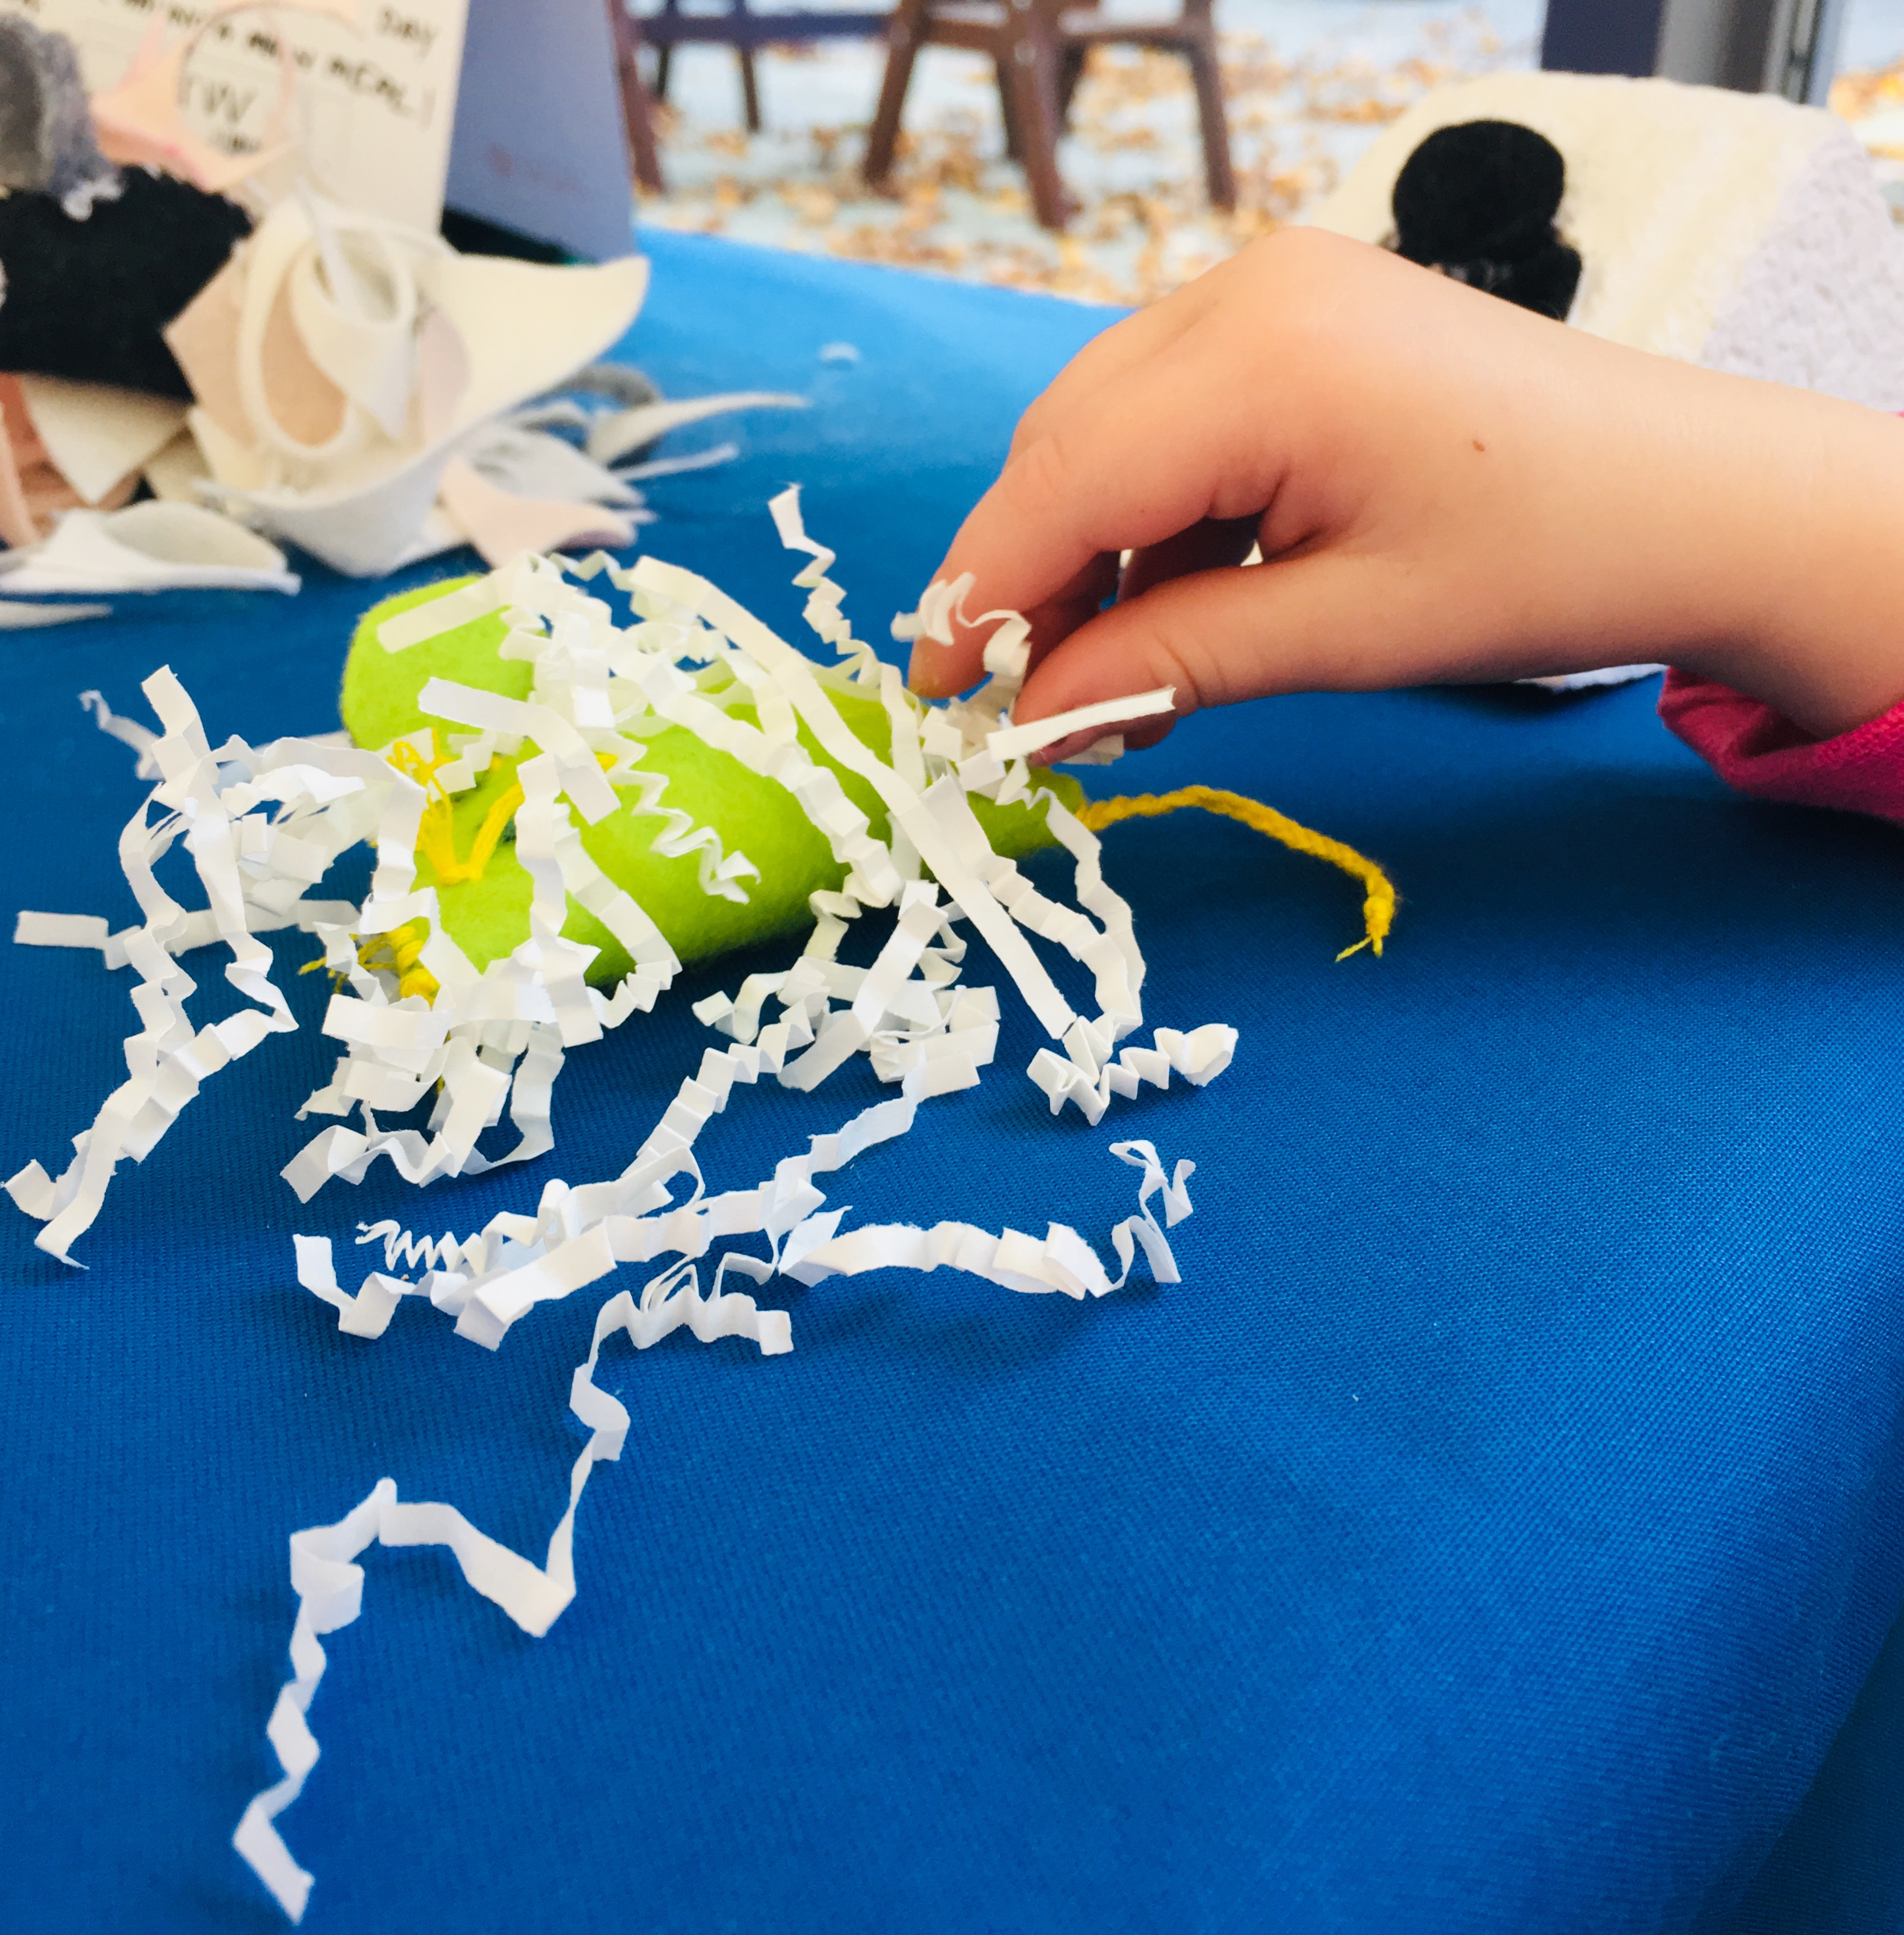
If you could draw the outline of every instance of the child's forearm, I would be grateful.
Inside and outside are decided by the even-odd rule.
[[[1830,737],[1878,716],[1904,697],[1904,422],[1830,399],[1766,385],[1753,385],[1749,439],[1735,460],[1759,466],[1762,482],[1754,494],[1763,551],[1754,578],[1761,605],[1737,644],[1677,657],[1689,666],[1760,699],[1815,737]]]

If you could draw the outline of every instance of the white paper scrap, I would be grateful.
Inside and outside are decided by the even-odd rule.
[[[1172,712],[1175,687],[1164,687],[1141,694],[1102,701],[1077,708],[1021,726],[1017,724],[990,732],[985,741],[986,750],[995,758],[1002,762],[1029,754],[1077,732],[1102,726],[1121,724]]]
[[[1630,683],[1664,672],[1667,669],[1662,663],[1620,666],[1576,673],[1529,678],[1516,681],[1521,685],[1534,687],[1558,693],[1567,693]]]
[[[188,406],[183,403],[110,385],[24,373],[17,379],[29,418],[53,464],[88,505],[95,505],[119,482],[140,468],[172,441],[185,424]]]
[[[102,604],[87,602],[42,604],[11,600],[0,600],[0,630],[16,630],[40,629],[111,615],[111,607]]]
[[[660,400],[639,405],[603,416],[590,426],[586,440],[587,455],[600,464],[612,465],[672,430],[720,415],[760,408],[805,409],[808,400],[797,394],[769,392],[733,392],[677,400]]]
[[[381,621],[376,635],[379,642],[387,652],[394,653],[448,633],[499,609],[506,600],[500,574],[494,572],[458,589],[410,607]]]
[[[191,587],[266,590],[295,595],[301,583],[277,548],[233,521],[201,506],[154,500],[110,512],[78,509],[65,514],[52,536],[36,546],[0,554],[0,579],[10,591],[39,593],[85,592],[138,593]]]
[[[633,484],[718,466],[735,460],[740,455],[740,445],[729,441],[700,452],[672,457],[659,458],[625,465],[612,473],[625,482]]]
[[[92,949],[109,956],[113,951],[113,938],[103,916],[68,915],[23,910],[17,916],[13,938],[15,944],[47,947]],[[117,962],[108,964],[124,964],[124,947],[122,937]]]
[[[131,747],[138,756],[134,777],[149,782],[159,778],[161,772],[153,754],[161,736],[140,723],[113,714],[100,692],[90,690],[79,694],[80,705],[92,713],[99,731]]]

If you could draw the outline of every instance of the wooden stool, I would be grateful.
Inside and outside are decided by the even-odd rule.
[[[1236,192],[1211,0],[1182,0],[1177,18],[1153,23],[1105,21],[1098,11],[1067,13],[1062,20],[1063,50],[1059,80],[1059,107],[1062,119],[1068,124],[1072,98],[1093,46],[1132,44],[1181,55],[1188,65],[1197,98],[1208,201],[1213,207],[1229,212],[1235,207]]]
[[[730,11],[727,15],[682,15],[678,0],[663,0],[660,11],[643,21],[644,38],[657,50],[654,95],[659,101],[666,98],[674,46],[691,41],[713,41],[733,45],[739,67],[746,130],[751,134],[760,131],[761,124],[753,41],[746,32],[751,20],[747,0],[730,0]]]
[[[933,44],[966,48],[990,57],[996,72],[1008,151],[1024,166],[1037,218],[1047,228],[1062,228],[1068,205],[1056,164],[1062,47],[1056,0],[901,0],[888,32],[888,58],[876,113],[869,136],[863,171],[869,186],[883,188],[890,180],[906,92],[920,47]]]
[[[664,192],[651,122],[654,100],[666,98],[672,49],[688,43],[724,44],[734,48],[740,68],[746,126],[750,133],[760,131],[762,124],[754,56],[762,45],[805,44],[836,38],[878,39],[884,36],[891,17],[887,11],[802,11],[760,14],[751,11],[748,0],[730,0],[730,11],[724,14],[691,14],[681,12],[678,0],[663,0],[660,13],[642,19],[628,11],[627,0],[608,0],[624,113],[636,182],[651,193]],[[652,98],[641,78],[638,58],[643,43],[654,47],[657,58],[656,85]]]
[[[878,106],[868,140],[863,173],[869,185],[882,188],[890,179],[906,92],[919,48],[935,44],[966,48],[990,57],[997,74],[1008,152],[1024,167],[1037,218],[1047,228],[1062,228],[1069,201],[1057,170],[1056,143],[1092,46],[1115,44],[1146,46],[1180,54],[1187,60],[1197,95],[1209,199],[1216,208],[1234,208],[1235,191],[1210,0],[1182,0],[1176,17],[1152,22],[1108,21],[1097,8],[1066,11],[1062,0],[901,0],[888,35],[889,56]]]

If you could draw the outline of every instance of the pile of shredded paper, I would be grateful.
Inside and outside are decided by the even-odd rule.
[[[1071,1102],[1093,1122],[1141,1083],[1208,1082],[1229,1064],[1236,1031],[1216,1023],[1138,1043],[1144,967],[1128,906],[1103,880],[1097,838],[1047,792],[1050,829],[1075,862],[1075,907],[1051,900],[990,845],[969,801],[1024,799],[1035,784],[1025,756],[1072,734],[1167,711],[1168,690],[1014,726],[1008,711],[1026,666],[1026,625],[1016,614],[993,613],[985,686],[969,701],[925,707],[849,629],[826,551],[805,537],[792,491],[772,507],[784,542],[808,554],[806,620],[891,720],[890,763],[847,729],[806,659],[707,580],[649,557],[624,572],[600,555],[576,567],[534,555],[383,621],[378,642],[398,651],[497,611],[509,627],[502,654],[533,663],[533,685],[521,701],[436,678],[421,696],[432,715],[467,724],[434,781],[452,792],[472,786],[494,754],[521,752],[515,853],[534,882],[529,939],[479,974],[438,923],[435,889],[416,887],[416,846],[427,795],[397,747],[370,751],[328,738],[211,745],[189,696],[168,669],[145,683],[162,735],[95,708],[156,783],[119,843],[142,924],[115,934],[98,917],[22,913],[17,940],[95,949],[138,975],[126,1081],[106,1100],[57,1180],[31,1162],[6,1187],[62,1260],[98,1215],[119,1160],[143,1160],[222,1067],[295,1025],[261,934],[293,927],[319,937],[335,986],[322,1028],[343,1046],[334,1075],[300,1112],[331,1118],[284,1172],[301,1200],[385,1158],[414,1184],[530,1160],[552,1148],[551,1090],[568,1052],[653,1007],[681,965],[654,922],[585,853],[571,815],[595,823],[641,775],[641,723],[682,725],[786,789],[847,871],[842,890],[814,894],[812,931],[789,967],[699,1003],[694,1012],[727,1043],[709,1049],[619,1176],[577,1185],[551,1179],[533,1206],[464,1236],[419,1237],[388,1221],[364,1231],[385,1253],[353,1293],[340,1288],[329,1239],[296,1237],[297,1277],[357,1337],[380,1336],[403,1298],[421,1298],[488,1349],[539,1303],[567,1297],[632,1263],[655,1272],[603,1305],[570,1402],[591,1435],[573,1469],[569,1502],[540,1567],[485,1536],[447,1504],[403,1504],[387,1478],[339,1523],[292,1536],[293,1668],[267,1728],[284,1776],[246,1810],[234,1844],[295,1919],[311,1885],[274,1825],[318,1758],[305,1716],[325,1665],[319,1636],[357,1617],[369,1544],[447,1545],[471,1585],[540,1635],[572,1598],[573,1513],[596,1462],[620,1457],[629,1414],[592,1381],[600,1344],[618,1329],[643,1348],[685,1325],[699,1339],[751,1338],[766,1355],[791,1349],[789,1318],[726,1284],[950,1266],[1020,1291],[1101,1296],[1123,1284],[1140,1249],[1157,1281],[1177,1280],[1164,1227],[1189,1213],[1185,1161],[1169,1174],[1148,1142],[1114,1143],[1111,1153],[1141,1172],[1138,1212],[1110,1233],[1118,1275],[1074,1228],[1053,1222],[1041,1236],[956,1223],[842,1228],[818,1179],[911,1128],[922,1103],[977,1083],[998,1040],[999,992],[963,980],[970,930],[982,937],[1050,1040],[1027,1071],[1057,1112]],[[709,1194],[694,1152],[697,1136],[740,1082],[814,1089],[857,1055],[895,1091],[748,1188]],[[252,1004],[216,1025],[194,1028],[182,954],[215,943],[228,950],[226,977]],[[584,980],[594,950],[561,936],[570,898],[596,915],[635,964],[608,995]],[[342,854],[372,841],[376,867],[362,905],[310,898]],[[420,922],[433,994],[404,993],[379,939]],[[800,742],[802,726],[833,762],[871,783],[890,816],[887,842]],[[1075,1013],[1040,959],[1032,939],[1056,943],[1094,977],[1096,1013]],[[895,635],[947,636],[967,586],[938,585]],[[186,910],[154,877],[160,858],[182,841],[207,901]],[[752,698],[757,725],[709,702],[695,674],[718,661]],[[838,959],[851,924],[879,910],[893,918],[869,968]],[[583,585],[604,573],[633,606],[625,628]],[[703,886],[731,895],[750,868],[728,853]],[[434,1095],[425,1127],[385,1127],[378,1115],[411,1110]],[[517,1140],[493,1158],[477,1142],[507,1114]],[[703,1294],[697,1264],[719,1245],[751,1237],[760,1250],[724,1248]]]

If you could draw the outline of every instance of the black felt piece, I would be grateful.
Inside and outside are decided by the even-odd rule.
[[[1422,141],[1398,175],[1392,195],[1398,252],[1409,259],[1538,312],[1563,320],[1570,308],[1582,271],[1581,258],[1558,235],[1554,225],[1565,186],[1565,162],[1554,145],[1533,129],[1506,121],[1479,121],[1439,129]]]
[[[0,199],[0,270],[5,273],[5,297],[0,300],[0,370],[107,383],[189,400],[192,393],[160,333],[220,269],[252,223],[238,205],[166,176],[127,168],[119,198],[95,203],[84,219],[73,219],[50,195],[18,192]]]
[[[466,212],[446,207],[441,219],[440,231],[443,239],[460,253],[506,257],[554,266],[570,263],[576,259],[560,246],[526,235]]]

